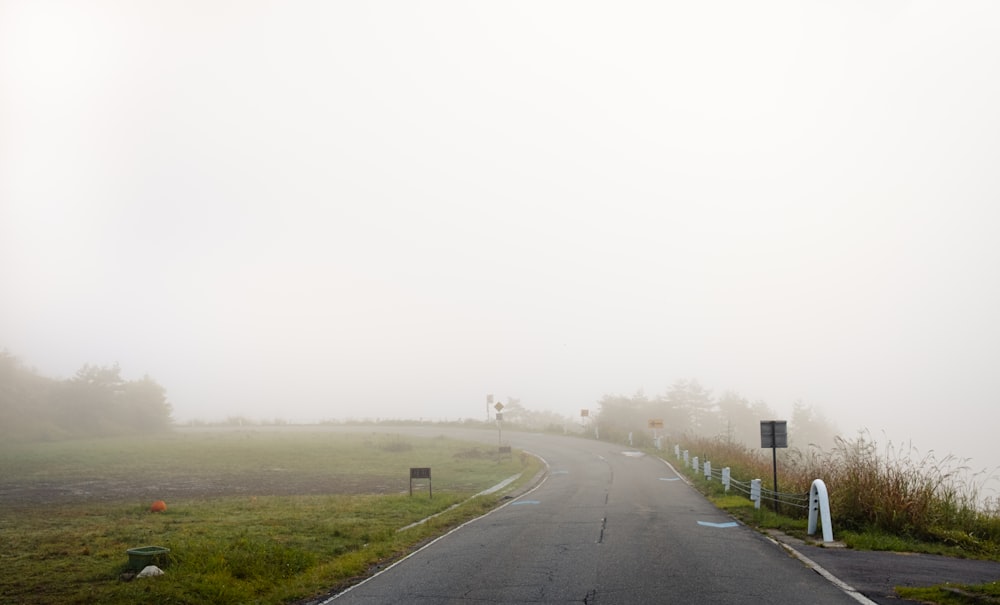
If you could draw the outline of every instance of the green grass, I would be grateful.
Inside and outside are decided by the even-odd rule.
[[[935,603],[941,605],[978,605],[1000,603],[1000,582],[993,582],[981,585],[963,585],[947,584],[922,588],[899,587],[895,590],[902,598],[925,603]]]
[[[502,494],[470,499],[476,493],[522,471],[522,483],[535,474],[539,463],[518,455],[498,462],[493,448],[441,438],[423,439],[374,434],[255,432],[180,434],[161,437],[0,446],[0,491],[34,495],[0,503],[0,603],[286,603],[321,594],[404,554],[412,547],[494,507]],[[164,577],[123,581],[129,548],[150,545],[170,548]],[[425,487],[408,496],[410,466],[430,466],[433,470],[433,499]],[[167,512],[149,513],[149,504],[166,492]],[[403,532],[399,529],[436,513],[443,514]]]

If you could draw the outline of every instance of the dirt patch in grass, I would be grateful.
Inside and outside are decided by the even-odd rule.
[[[401,493],[409,490],[406,478],[363,477],[354,475],[318,474],[311,475],[275,469],[267,472],[251,474],[228,474],[210,477],[106,478],[81,478],[69,481],[22,482],[18,483],[3,482],[0,486],[0,508],[66,503],[139,501],[163,499],[169,503],[171,499],[203,498],[244,495],[249,496],[347,494],[384,494]]]

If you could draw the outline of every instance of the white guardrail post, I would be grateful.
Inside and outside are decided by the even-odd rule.
[[[711,481],[712,475],[712,469],[710,461],[705,461],[703,466],[704,470],[704,475],[706,480]]]
[[[755,504],[755,508],[758,509],[760,508],[761,500],[761,479],[754,479],[751,481],[750,498]]]
[[[722,470],[722,480],[724,487],[724,491],[728,492],[730,488],[731,472],[730,467],[724,467]]]
[[[691,467],[696,473],[699,469],[699,458],[700,457],[697,456],[693,457]]]
[[[812,535],[816,532],[817,520],[817,516],[819,515],[823,533],[823,538],[824,542],[833,542],[833,534],[829,501],[827,489],[824,482],[820,479],[813,480],[810,490],[809,507],[808,526],[807,531],[808,535]]]
[[[686,467],[689,463],[689,450],[684,450],[683,453],[683,458],[684,464]]]

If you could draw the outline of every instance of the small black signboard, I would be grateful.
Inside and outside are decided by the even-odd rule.
[[[760,421],[761,437],[761,448],[788,448],[788,440],[787,421],[763,420]]]
[[[413,479],[428,479],[429,493],[430,497],[432,497],[431,467],[410,467],[410,496],[412,496],[413,490]]]
[[[788,440],[787,421],[767,420],[760,420],[761,436],[761,448],[772,448],[773,472],[773,488],[775,493],[774,504],[775,511],[778,512],[778,501],[777,494],[778,490],[777,471],[776,448],[788,448]]]

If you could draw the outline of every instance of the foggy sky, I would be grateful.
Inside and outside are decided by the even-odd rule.
[[[861,428],[995,466],[1000,352],[1000,6],[994,2],[427,2],[49,2],[0,0],[0,345],[50,377],[70,377],[81,365],[120,363],[126,379],[148,374],[165,387],[178,419],[223,419],[230,415],[295,420],[389,417],[484,418],[486,393],[574,416],[606,394],[663,393],[678,379],[695,378],[717,395],[730,388],[787,416],[795,399],[817,406],[848,435]]]

